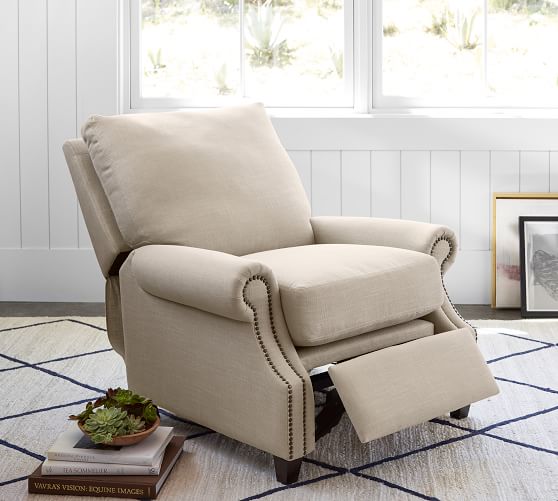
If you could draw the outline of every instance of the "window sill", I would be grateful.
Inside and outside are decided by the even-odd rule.
[[[411,108],[375,109],[370,113],[358,113],[352,108],[270,108],[266,109],[272,118],[287,119],[308,118],[344,119],[411,118],[454,119],[558,119],[558,108],[507,108],[503,109],[493,108]]]
[[[557,151],[558,113],[554,110],[504,110],[500,112],[476,109],[464,110],[386,110],[369,114],[360,114],[337,110],[329,110],[325,113],[317,113],[315,109],[303,114],[301,109],[289,114],[286,109],[276,114],[272,108],[269,112],[275,127],[285,147],[292,150],[465,150]]]
[[[266,107],[269,116],[275,119],[391,119],[405,118],[436,119],[558,119],[558,107],[538,108],[504,108],[468,107],[398,108],[375,108],[369,113],[359,113],[352,107],[271,107]],[[210,106],[192,107],[176,105],[156,106],[148,105],[140,108],[126,108],[121,111],[125,113],[144,113],[164,111],[181,111],[211,109],[219,106]],[[226,105],[238,105],[253,102],[248,100],[236,103],[232,102]]]

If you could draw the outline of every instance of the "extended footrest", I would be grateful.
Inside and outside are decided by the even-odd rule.
[[[489,369],[469,330],[460,329],[431,336],[364,355],[330,367],[329,372],[349,416],[361,441],[366,442],[426,421],[496,394],[499,390]]]

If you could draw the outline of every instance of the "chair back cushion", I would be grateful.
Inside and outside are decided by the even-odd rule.
[[[122,115],[108,117],[92,116],[84,126],[82,132],[96,172],[108,199],[123,238],[131,248],[152,244],[175,244],[209,249],[240,255],[265,250],[313,243],[313,234],[309,220],[310,208],[297,172],[280,142],[262,104],[212,110]]]

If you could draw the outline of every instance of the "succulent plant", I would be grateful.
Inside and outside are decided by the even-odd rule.
[[[110,442],[114,437],[127,434],[129,420],[127,412],[114,407],[109,408],[99,409],[91,415],[85,422],[83,426],[84,430],[90,435],[91,439],[94,443],[103,443]]]
[[[85,432],[89,434],[92,441],[96,443],[110,443],[114,437],[135,434],[151,427],[158,417],[158,408],[151,400],[126,389],[118,388],[107,390],[106,395],[93,402],[87,403],[85,410],[79,414],[68,416],[72,420],[77,420]]]
[[[125,423],[126,429],[126,434],[129,435],[133,434],[138,433],[145,430],[145,421],[139,417],[133,416],[128,415]]]

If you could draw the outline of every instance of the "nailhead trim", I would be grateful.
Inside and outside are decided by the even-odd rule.
[[[444,266],[453,254],[453,245],[451,240],[445,235],[441,235],[443,236],[438,237],[433,243],[431,247],[430,254],[432,255],[437,244],[443,241],[447,242],[449,246],[449,251],[447,255],[442,262],[440,266],[442,270]]]
[[[270,325],[274,339],[284,359],[302,383],[303,393],[303,453],[305,456],[307,452],[306,429],[306,385],[303,378],[288,359],[280,342],[275,328],[273,316],[271,287],[265,278],[260,275],[254,275],[248,279],[243,289],[243,299],[246,305],[253,311],[254,319],[253,325],[257,340],[268,364],[276,375],[287,385],[288,393],[288,425],[289,447],[289,459],[293,459],[293,432],[292,425],[293,421],[292,398],[292,386],[286,378],[280,373],[271,359],[263,341],[260,330],[256,308],[252,304],[246,296],[246,290],[249,283],[256,280],[260,281],[265,285],[267,294]]]
[[[452,242],[445,234],[435,240],[431,248],[430,254],[432,255],[434,250],[436,246],[439,242],[444,241],[448,243],[449,247],[449,251],[447,255],[442,262],[440,266],[441,276],[443,289],[448,299],[449,303],[454,311],[460,319],[472,328],[475,334],[475,341],[477,341],[478,334],[476,329],[466,320],[463,317],[456,308],[451,299],[447,291],[444,280],[444,276],[443,269],[445,265],[452,255],[454,250]]]

